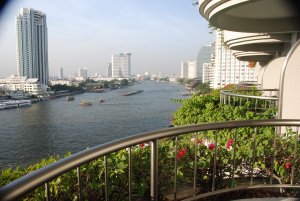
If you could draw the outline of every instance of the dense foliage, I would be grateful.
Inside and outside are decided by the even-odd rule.
[[[300,152],[300,147],[297,143],[295,132],[289,128],[283,131],[284,135],[277,135],[274,128],[265,127],[255,130],[254,128],[224,129],[216,131],[205,131],[178,136],[178,145],[175,138],[159,140],[159,192],[160,200],[167,200],[168,196],[173,194],[172,188],[174,184],[175,172],[177,177],[178,191],[184,186],[192,186],[194,170],[196,164],[197,185],[198,193],[211,191],[213,170],[213,160],[217,151],[216,185],[217,189],[241,185],[246,182],[240,178],[250,176],[250,171],[254,165],[255,183],[264,183],[265,177],[270,177],[273,161],[275,165],[273,173],[274,183],[290,183],[293,171],[294,182],[299,182],[300,174],[298,170],[300,161],[296,154]],[[208,95],[196,96],[180,101],[183,105],[173,114],[173,126],[196,124],[207,122],[216,122],[232,120],[257,119],[265,119],[274,118],[276,110],[270,109],[262,113],[256,113],[250,109],[251,103],[246,103],[239,107],[220,104],[219,97],[219,91],[214,91]],[[134,201],[149,196],[150,176],[150,146],[146,143],[132,147],[132,188]],[[108,155],[109,200],[126,200],[128,196],[128,156],[127,149]],[[83,185],[83,195],[86,200],[104,200],[104,159],[101,158],[81,166]],[[50,189],[53,200],[78,200],[77,192],[76,171],[74,170],[50,181]],[[56,155],[29,167],[3,170],[0,176],[0,187],[30,172],[59,159]],[[40,187],[23,200],[40,200],[44,195],[44,187]],[[174,167],[175,160],[178,163],[176,173]],[[274,148],[274,141],[276,145],[276,152]],[[298,147],[297,153],[294,150]]]

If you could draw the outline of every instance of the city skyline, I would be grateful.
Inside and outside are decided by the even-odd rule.
[[[196,59],[198,50],[202,46],[211,43],[213,37],[209,33],[208,23],[199,15],[198,8],[192,5],[192,1],[188,0],[184,1],[178,0],[174,1],[162,2],[156,0],[150,3],[143,2],[129,1],[125,2],[89,1],[89,4],[85,4],[80,1],[76,2],[67,0],[63,2],[57,1],[51,1],[22,0],[10,2],[2,14],[0,20],[0,77],[5,77],[12,74],[17,74],[15,30],[14,25],[14,19],[21,7],[27,7],[44,12],[47,16],[49,55],[49,71],[50,75],[57,75],[57,69],[63,66],[65,75],[73,74],[77,69],[85,67],[89,69],[89,75],[99,73],[106,76],[107,65],[110,61],[110,55],[120,52],[131,52],[136,56],[132,64],[132,74],[146,72],[161,72],[169,74],[179,74],[181,60]],[[120,13],[120,8],[124,11]]]

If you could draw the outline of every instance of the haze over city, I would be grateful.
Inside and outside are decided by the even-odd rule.
[[[148,72],[161,72],[171,74],[179,74],[181,60],[195,59],[201,46],[212,43],[213,35],[209,33],[208,23],[199,14],[197,6],[193,6],[191,0],[182,0],[162,1],[156,0],[149,2],[132,0],[124,1],[119,0],[115,1],[97,1],[95,0],[86,2],[69,0],[61,1],[56,0],[52,1],[40,0],[19,0],[13,1],[1,12],[0,21],[0,77],[5,77],[9,75],[17,73],[16,66],[16,46],[15,17],[19,12],[21,7],[29,7],[43,12],[47,15],[49,58],[49,71],[50,75],[58,75],[58,67],[63,67],[65,75],[71,74],[84,67],[88,68],[89,76],[98,73],[105,75],[107,65],[111,60],[111,55],[126,52],[132,52],[132,74]]]

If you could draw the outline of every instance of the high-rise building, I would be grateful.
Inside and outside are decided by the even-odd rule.
[[[29,78],[38,78],[40,83],[47,84],[49,79],[48,58],[48,37],[47,30],[46,15],[39,11],[29,8],[22,8],[16,18],[17,51],[17,70],[19,76],[25,76]]]
[[[122,53],[118,55],[112,55],[112,77],[118,78],[122,77],[125,78],[129,78],[131,75],[131,53]]]
[[[194,60],[192,61],[185,61],[181,62],[181,78],[188,78],[190,79],[199,78],[199,71],[197,63],[198,62]]]
[[[216,89],[217,88],[221,88],[229,84],[236,84],[243,81],[256,81],[254,74],[254,69],[248,67],[248,62],[243,61],[239,61],[233,54],[232,50],[228,49],[223,42],[224,35],[223,31],[217,30],[216,31],[215,48],[214,63],[213,70],[213,74],[211,82],[211,87]]]
[[[82,80],[86,80],[88,76],[87,73],[87,68],[80,68],[78,71],[78,76],[82,78],[84,79]]]
[[[201,82],[205,82],[202,80],[204,80],[203,75],[203,64],[205,63],[209,63],[211,59],[212,52],[211,47],[211,45],[204,45],[206,46],[202,46],[199,51],[197,57],[197,69],[198,73],[197,77],[199,78]]]
[[[58,76],[60,80],[64,78],[63,73],[63,68],[61,67],[60,66],[59,70],[58,74],[59,72]]]
[[[107,77],[110,78],[112,77],[112,63],[108,63],[107,70]]]

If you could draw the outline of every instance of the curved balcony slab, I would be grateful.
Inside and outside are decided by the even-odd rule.
[[[291,34],[289,33],[281,34],[277,34],[255,33],[245,33],[228,31],[224,31],[224,42],[226,46],[233,50],[244,51],[268,51],[275,52],[282,51],[284,47],[284,43],[292,41],[291,40]]]
[[[207,19],[212,26],[222,29],[227,30],[241,32],[255,32],[262,33],[279,32],[300,31],[300,15],[297,9],[298,7],[293,5],[298,3],[297,1],[291,0],[224,0],[199,0],[199,11],[201,15]]]
[[[274,55],[270,53],[260,52],[247,52],[237,51],[232,54],[239,60],[242,61],[252,61],[263,62],[270,61],[274,56]]]

